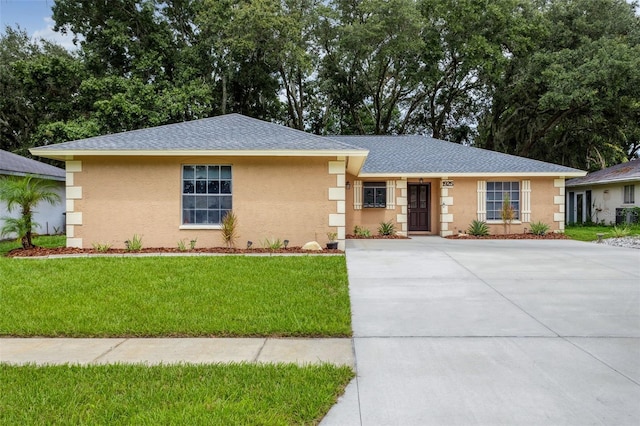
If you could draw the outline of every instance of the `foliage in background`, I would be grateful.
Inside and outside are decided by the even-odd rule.
[[[45,203],[54,204],[60,201],[60,197],[55,191],[59,185],[56,181],[41,179],[31,175],[22,177],[14,176],[7,176],[0,178],[0,201],[5,202],[9,213],[19,208],[20,218],[2,217],[5,223],[0,231],[1,236],[15,233],[25,249],[33,247],[32,238],[32,231],[40,225],[33,221],[33,216],[34,210],[39,203]]]

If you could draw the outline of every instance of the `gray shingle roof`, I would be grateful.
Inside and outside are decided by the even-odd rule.
[[[462,145],[432,138],[421,136],[332,136],[333,139],[371,150],[362,169],[362,174],[423,174],[432,173],[445,174],[502,173],[557,173],[561,175],[567,173],[580,173],[580,170],[554,164],[496,152]]]
[[[12,175],[23,176],[27,174],[34,174],[54,180],[64,181],[66,176],[65,170],[37,161],[20,156],[6,151],[0,150],[0,175]]]
[[[601,184],[617,182],[640,181],[640,160],[635,160],[619,164],[605,169],[590,173],[583,177],[571,179],[566,182],[566,186],[575,186],[595,184]]]
[[[359,149],[341,142],[271,123],[237,114],[230,114],[214,117],[113,134],[94,137],[37,148],[38,151],[44,154],[48,151],[82,151],[103,150],[162,151],[166,150],[177,151],[219,150],[228,151],[245,150],[249,151],[272,150],[292,150],[296,151],[313,150],[326,151],[357,150]]]

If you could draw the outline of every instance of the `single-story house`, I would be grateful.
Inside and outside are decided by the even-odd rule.
[[[636,215],[628,209],[640,206],[640,202],[636,194],[640,194],[640,160],[637,159],[590,173],[585,176],[571,179],[566,182],[567,223],[582,223],[591,221],[596,223],[615,224],[627,223],[638,220]]]
[[[17,176],[34,175],[44,179],[51,180],[57,182],[55,192],[60,196],[61,200],[65,200],[65,170],[54,166],[27,158],[2,150],[0,150],[0,177],[5,176]],[[52,205],[45,202],[37,204],[33,219],[40,226],[34,230],[41,234],[46,234],[63,233],[65,230],[64,221],[65,223],[65,202],[56,203]],[[0,228],[4,225],[2,217],[19,217],[20,213],[15,207],[13,212],[9,212],[5,203],[0,201]],[[15,234],[4,237],[15,238]]]
[[[474,219],[486,221],[494,232],[502,232],[500,210],[504,194],[508,194],[516,214],[510,231],[523,233],[531,221],[544,221],[556,232],[564,229],[564,178],[585,175],[583,171],[552,164],[470,147],[421,136],[393,136],[323,137],[236,114],[221,116],[33,148],[34,155],[66,161],[67,182],[67,242],[72,247],[91,247],[93,243],[108,242],[119,248],[135,234],[142,235],[144,246],[175,247],[179,241],[196,238],[200,247],[222,245],[220,230],[221,218],[231,209],[238,218],[239,247],[252,240],[256,247],[268,240],[287,239],[293,247],[314,240],[324,244],[329,232],[335,232],[343,249],[345,236],[357,225],[376,233],[380,222],[392,221],[401,235],[428,234],[446,236],[465,230]]]

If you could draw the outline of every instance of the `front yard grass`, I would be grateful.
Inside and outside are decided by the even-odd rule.
[[[107,257],[54,259],[44,260],[0,258],[0,336],[91,337],[229,336],[351,336],[351,328],[346,265],[344,256],[262,257],[233,256],[197,257]]]
[[[604,234],[602,238],[611,238],[615,237],[614,232],[614,226],[596,225],[570,225],[565,228],[565,234],[572,239],[582,241],[595,241],[598,239],[597,234],[600,233]],[[634,226],[626,225],[629,230],[629,235],[640,235],[640,225],[632,225]],[[622,228],[624,226],[619,224],[618,228]]]
[[[0,424],[12,425],[91,424],[161,424],[228,425],[254,424],[269,425],[317,424],[335,402],[354,374],[350,368],[325,365],[299,367],[295,365],[253,365],[249,364],[145,366],[141,365],[64,366],[12,366],[0,364]]]

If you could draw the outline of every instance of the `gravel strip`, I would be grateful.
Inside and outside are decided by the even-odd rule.
[[[612,238],[604,239],[599,243],[613,246],[631,248],[640,249],[640,236],[626,236],[628,237]]]

